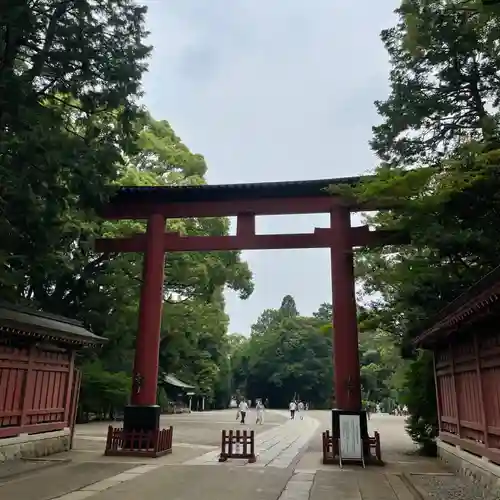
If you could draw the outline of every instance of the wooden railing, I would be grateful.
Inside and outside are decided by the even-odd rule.
[[[151,431],[138,431],[126,432],[121,428],[114,428],[109,425],[105,451],[105,455],[110,456],[135,456],[158,457],[172,452],[173,428],[172,426],[166,429]]]

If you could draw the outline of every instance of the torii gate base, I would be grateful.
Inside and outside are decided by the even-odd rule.
[[[95,249],[100,252],[144,252],[143,280],[140,301],[139,324],[136,345],[131,403],[124,411],[124,432],[158,432],[160,424],[160,410],[156,403],[161,320],[162,312],[165,253],[181,251],[226,251],[252,249],[330,248],[333,304],[333,354],[335,395],[332,425],[334,435],[339,434],[338,415],[342,410],[360,414],[363,442],[368,443],[366,413],[362,411],[356,306],[353,264],[353,247],[382,245],[393,241],[393,233],[370,231],[368,227],[351,227],[350,216],[353,211],[382,208],[375,204],[371,206],[356,206],[341,197],[329,194],[326,189],[331,185],[359,183],[359,178],[316,181],[219,186],[143,187],[121,188],[101,214],[108,219],[147,219],[147,233],[128,238],[97,240]],[[255,234],[255,216],[304,213],[330,213],[330,228],[316,228],[314,233],[261,235]],[[196,217],[226,217],[237,216],[237,234],[233,236],[186,236],[165,231],[166,219]]]

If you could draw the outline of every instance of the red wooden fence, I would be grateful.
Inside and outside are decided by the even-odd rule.
[[[173,431],[172,425],[167,429],[152,431],[125,432],[122,428],[114,428],[109,425],[108,430],[105,452],[105,456],[132,456],[159,457],[163,455],[172,453]]]
[[[452,345],[445,349],[435,351],[435,367],[440,437],[443,441],[460,446],[471,453],[485,457],[500,465],[500,334],[479,334],[474,333],[462,340],[454,340]]]
[[[0,345],[0,438],[11,437],[24,433],[34,433],[58,430],[71,426],[71,405],[73,389],[74,363],[74,356],[71,352],[52,347],[42,348],[32,346],[23,348]]]

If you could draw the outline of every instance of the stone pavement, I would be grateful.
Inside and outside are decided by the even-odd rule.
[[[188,446],[197,445],[207,449],[219,446],[221,429],[233,428],[236,423],[235,418],[236,410],[222,410],[224,411],[196,412],[185,414],[161,415],[161,427],[166,427],[170,425],[174,426],[174,441],[177,446]],[[109,422],[94,422],[87,424],[76,425],[76,437],[80,445],[85,445],[81,441],[101,440],[105,441]],[[272,429],[281,424],[286,420],[280,412],[268,412],[264,425],[255,425],[255,413],[251,410],[246,428],[253,429],[258,433]],[[113,426],[121,426],[120,422],[114,422]],[[97,445],[102,448],[102,444]]]
[[[256,462],[252,464],[244,463],[249,467],[264,467],[268,466],[280,468],[285,468],[289,467],[301,451],[307,444],[314,434],[319,425],[319,421],[315,419],[306,416],[303,420],[298,419],[286,421],[283,425],[258,434],[255,439],[255,446],[257,458]],[[186,465],[210,465],[218,462],[218,457],[221,450],[217,449],[194,459],[185,462]],[[287,412],[279,412],[275,411],[274,413],[281,414],[288,418]]]
[[[404,422],[394,417],[374,417],[369,425],[382,433],[383,453],[390,463],[385,467],[362,468],[357,466],[345,467],[343,471],[337,466],[324,466],[321,462],[321,432],[328,427],[330,412],[309,412],[305,420],[285,421],[286,412],[274,413],[268,411],[269,416],[279,417],[283,424],[270,426],[256,437],[258,457],[256,464],[247,464],[245,460],[222,463],[216,462],[218,450],[214,448],[207,453],[209,444],[191,450],[189,442],[175,448],[173,454],[156,460],[131,458],[103,457],[100,436],[92,436],[90,426],[79,433],[83,443],[100,447],[95,449],[77,450],[68,454],[72,462],[13,479],[0,485],[0,499],[45,500],[130,500],[145,499],[193,500],[203,496],[204,500],[245,500],[408,500],[443,497],[427,495],[425,488],[412,488],[411,476],[422,478],[429,482],[437,477],[444,481],[456,477],[444,471],[436,461],[417,457],[409,439],[404,432]],[[195,416],[193,425],[203,428],[202,421],[206,420],[207,430],[216,421],[226,428],[240,428],[234,421],[234,413],[221,412],[210,416]],[[480,498],[461,496],[465,500]],[[226,425],[231,420],[232,426]]]

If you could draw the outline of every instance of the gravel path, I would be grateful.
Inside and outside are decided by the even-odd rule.
[[[425,499],[442,500],[500,500],[500,489],[495,492],[487,491],[481,486],[455,475],[438,475],[416,474],[411,474],[409,479],[424,496]]]

